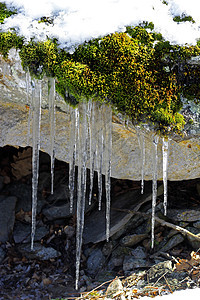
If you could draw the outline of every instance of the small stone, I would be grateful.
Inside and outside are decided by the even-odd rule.
[[[178,221],[191,222],[198,221],[200,218],[200,210],[181,209],[180,209],[169,209],[167,213],[168,218],[173,219],[171,220]]]
[[[29,224],[25,224],[20,222],[16,222],[14,228],[13,232],[13,236],[15,243],[27,243],[31,241],[31,225]],[[40,241],[43,237],[49,233],[49,230],[44,226],[37,226],[34,240],[36,241]]]
[[[75,228],[72,226],[67,225],[67,226],[64,227],[64,231],[68,239],[69,237],[69,239],[72,238],[75,234]]]
[[[121,244],[128,247],[131,247],[137,244],[143,240],[148,237],[148,234],[132,234],[134,235],[129,235],[124,237],[121,241]]]
[[[119,278],[117,278],[113,280],[108,287],[106,293],[107,296],[113,298],[118,295],[120,295],[123,291],[123,287],[122,283]]]
[[[131,253],[134,258],[139,258],[143,259],[146,258],[145,249],[143,247],[139,246],[138,247],[132,250]]]
[[[17,198],[13,196],[9,196],[9,197],[1,195],[0,196],[0,242],[4,242],[8,241],[13,229],[14,224],[15,220],[15,208],[17,200]]]
[[[44,285],[48,285],[52,283],[52,280],[49,278],[43,278],[43,280],[42,281]]]
[[[88,259],[87,262],[87,270],[89,274],[94,275],[103,265],[105,261],[105,258],[101,250],[99,249],[94,249],[90,254]]]
[[[34,243],[34,248],[35,249],[31,250],[30,243],[28,244],[23,244],[18,246],[18,250],[29,259],[30,259],[49,260],[53,258],[57,258],[57,257],[61,256],[61,253],[50,247],[45,247],[42,245],[38,243]]]
[[[200,229],[200,221],[196,221],[198,222],[193,223],[193,226],[198,229]]]
[[[160,250],[160,251],[165,252],[170,250],[171,249],[184,241],[184,239],[183,234],[182,236],[179,232],[178,234],[172,236]]]
[[[0,264],[2,262],[5,257],[6,254],[4,250],[0,247]]]
[[[147,260],[138,258],[134,258],[133,256],[125,256],[123,264],[123,269],[125,272],[128,271],[135,270],[133,269],[140,268],[149,267],[150,265]]]

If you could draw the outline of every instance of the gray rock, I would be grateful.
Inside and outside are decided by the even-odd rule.
[[[148,274],[148,276],[150,280],[156,278],[160,277],[166,273],[171,273],[173,270],[172,262],[170,261],[164,261],[152,266],[149,271]]]
[[[170,218],[174,220],[174,221],[178,221],[191,222],[198,221],[200,218],[200,210],[181,209],[169,209],[167,213],[168,218]]]
[[[105,258],[101,250],[99,249],[94,249],[90,254],[87,260],[87,270],[90,275],[95,275],[97,272],[103,265],[105,261]]]
[[[145,249],[143,247],[139,246],[138,247],[132,250],[131,253],[134,258],[136,258],[145,259],[146,257]]]
[[[194,237],[187,235],[187,237],[186,237],[188,242],[192,247],[195,251],[196,250],[200,248],[200,241],[196,240]],[[200,230],[197,228],[192,227],[189,226],[185,228],[194,234],[200,237]]]
[[[120,242],[122,245],[129,247],[131,247],[137,244],[143,240],[148,237],[148,234],[134,234],[132,235],[128,235],[123,238]]]
[[[70,205],[68,201],[67,203],[66,203],[59,205],[52,205],[47,207],[42,210],[42,212],[47,219],[50,220],[54,220],[62,218],[64,218],[68,217],[72,215],[72,213],[70,213]]]
[[[38,243],[34,243],[34,248],[32,251],[31,248],[30,243],[27,244],[23,244],[18,246],[18,250],[29,259],[50,260],[48,259],[51,259],[56,258],[62,255],[61,254],[61,253],[50,247],[46,247]]]
[[[16,212],[16,213],[20,211],[21,209],[26,212],[28,212],[32,210],[32,190],[31,185],[29,185],[22,183],[15,182],[11,183],[5,188],[4,189],[5,194],[6,192],[13,196],[17,197]],[[44,204],[43,201],[39,196],[38,199],[37,208],[37,212],[38,214],[41,210],[41,208]]]
[[[29,243],[31,240],[31,225],[29,224],[24,224],[20,222],[16,222],[14,228],[13,232],[13,236],[15,243]],[[49,230],[44,226],[37,226],[36,229],[36,231],[34,239],[36,241],[40,241],[45,235],[49,233]]]
[[[1,99],[0,108],[0,125],[1,131],[0,142],[0,146],[8,145],[12,145],[24,147],[27,146],[28,111],[26,107],[26,88],[25,73],[22,69],[20,59],[18,54],[15,50],[11,49],[9,55],[9,60],[5,61],[1,56],[0,64],[0,68],[7,71],[0,84]],[[141,176],[141,152],[138,143],[137,135],[134,129],[129,130],[119,123],[113,123],[112,134],[113,145],[112,150],[112,176],[116,178],[135,180],[140,180]],[[173,137],[169,151],[169,159],[168,180],[174,180],[192,179],[200,177],[200,165],[199,148],[200,144],[199,131],[195,130],[195,134],[181,138]],[[57,159],[64,161],[69,162],[69,117],[66,113],[67,107],[62,98],[57,95],[57,100],[56,105],[60,110],[56,112],[56,125],[55,154]],[[49,127],[49,123],[47,109],[47,83],[44,78],[42,82],[43,88],[42,105],[44,108],[42,111],[41,134],[41,150],[50,154]],[[145,180],[152,180],[152,150],[153,146],[150,137],[152,133],[148,131],[144,134],[146,147],[145,151],[147,159],[145,165]],[[161,138],[158,147],[158,179],[162,180],[162,141]],[[105,173],[105,168],[102,172]]]
[[[14,224],[15,220],[15,208],[17,200],[17,198],[13,196],[5,197],[7,196],[1,196],[0,194],[0,242],[4,242],[8,241],[13,229]]]
[[[126,273],[126,271],[130,271],[138,268],[145,268],[150,266],[150,263],[145,259],[135,258],[132,256],[125,256],[123,264],[123,269]]]
[[[193,223],[193,226],[198,229],[200,229],[200,221],[196,221],[198,222]]]
[[[183,234],[182,236],[179,232],[178,234],[174,235],[168,240],[167,241],[165,245],[161,247],[160,251],[165,252],[170,250],[171,249],[184,241],[184,239]]]
[[[122,266],[123,265],[124,257],[126,256],[130,256],[132,251],[133,250],[127,247],[118,246],[117,248],[113,250],[110,260],[108,264],[109,271],[110,270],[111,270],[116,267]]]
[[[4,259],[6,254],[4,250],[0,247],[0,264]]]

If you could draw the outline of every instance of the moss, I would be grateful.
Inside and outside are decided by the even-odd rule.
[[[8,9],[7,8],[5,4],[5,3],[0,2],[0,23],[2,24],[4,22],[5,18],[7,18],[14,14],[16,14],[16,11],[14,10],[12,11]]]
[[[126,32],[122,33],[114,33],[99,39],[94,39],[79,46],[72,55],[59,48],[56,40],[48,40],[44,42],[39,42],[31,41],[28,43],[24,43],[22,38],[11,32],[4,33],[0,33],[0,51],[5,57],[10,48],[14,47],[20,50],[20,54],[23,68],[31,73],[31,75],[41,79],[44,75],[56,77],[56,89],[71,105],[76,106],[78,102],[84,99],[91,99],[105,102],[110,102],[120,112],[127,115],[132,119],[133,123],[146,122],[150,122],[154,124],[156,130],[164,134],[173,131],[180,133],[184,125],[184,120],[183,116],[179,114],[182,104],[180,94],[189,95],[193,100],[198,101],[200,88],[199,83],[200,68],[188,65],[187,60],[194,56],[200,55],[200,50],[199,46],[187,47],[183,47],[172,45],[163,39],[162,35],[148,30],[153,30],[154,24],[144,22],[141,26],[133,27],[128,26]]]
[[[182,22],[186,22],[186,21],[190,22],[195,23],[194,19],[190,16],[188,16],[183,13],[183,14],[179,16],[175,16],[173,19],[174,21],[178,23]]]

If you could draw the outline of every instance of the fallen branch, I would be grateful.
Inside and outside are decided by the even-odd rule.
[[[194,234],[186,229],[181,227],[177,225],[175,225],[164,220],[159,218],[160,217],[155,216],[155,221],[156,221],[162,225],[165,226],[169,227],[177,231],[182,233],[185,236],[190,236],[199,241],[200,241],[200,236]],[[140,215],[144,217],[151,217],[151,214],[146,213],[142,212],[140,212],[132,210],[124,209],[112,208],[112,209],[126,212],[131,213],[133,215]]]

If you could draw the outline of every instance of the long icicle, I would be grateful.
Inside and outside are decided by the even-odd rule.
[[[33,250],[34,239],[35,235],[36,225],[37,200],[38,179],[39,165],[39,161],[40,139],[40,132],[41,110],[41,82],[37,80],[33,81],[32,95],[33,101],[32,100],[33,106],[33,117],[32,142],[33,146],[32,153],[32,202],[32,222],[31,243],[31,249]]]
[[[164,214],[166,217],[167,211],[167,180],[168,164],[168,154],[169,140],[164,138],[163,136],[163,143],[162,147],[163,157],[163,177],[164,193],[164,201],[163,206],[164,204]]]
[[[76,109],[70,108],[71,121],[70,126],[70,144],[69,155],[70,153],[69,162],[69,182],[70,202],[70,213],[74,212],[73,211],[74,192],[75,186],[75,173],[76,157],[77,147],[78,135],[79,129],[78,131],[79,121],[79,111],[77,107]]]
[[[156,207],[157,189],[157,172],[158,156],[157,149],[159,138],[157,135],[155,136],[154,137],[153,144],[154,148],[153,163],[153,173],[152,190],[152,223],[151,240],[151,246],[153,249],[154,245],[154,238],[155,220],[155,213]]]
[[[92,104],[91,119],[91,132],[90,155],[90,182],[89,199],[89,205],[91,205],[92,201],[93,183],[94,175],[95,157],[96,159],[97,144],[96,142],[97,138],[96,134],[97,134],[96,130],[97,128],[96,123],[96,119],[97,115],[95,114],[97,105],[94,101]]]
[[[54,180],[54,170],[55,152],[55,145],[54,147],[55,139],[55,79],[51,77],[49,78],[48,79],[48,95],[49,111],[50,129],[50,148],[51,166],[51,194],[53,194]]]
[[[99,210],[101,210],[102,194],[102,176],[103,158],[103,146],[104,142],[103,127],[103,122],[102,118],[103,112],[102,114],[103,108],[102,104],[99,108],[98,121],[98,139],[97,156],[97,164],[98,170],[97,168],[98,176],[98,196]]]
[[[32,116],[32,97],[30,100],[30,92],[29,94],[30,86],[30,74],[28,70],[26,73],[26,91],[27,101],[27,105],[29,105],[28,121],[27,138],[27,145],[29,145],[30,139],[30,129],[31,125],[30,127]]]
[[[110,232],[110,215],[111,195],[111,164],[112,144],[112,108],[109,106],[105,106],[104,111],[104,116],[105,136],[104,134],[105,140],[104,158],[105,164],[105,178],[106,198],[106,237],[107,241],[109,240]]]
[[[80,126],[79,127],[80,133],[79,131],[79,135],[78,162],[78,179],[77,212],[77,220],[76,243],[76,280],[75,285],[76,291],[78,288],[79,275],[80,265],[81,252],[82,242],[82,238],[84,223],[85,204],[86,184],[86,171],[87,151],[88,135],[87,118],[87,114],[86,103],[81,103],[83,104],[80,104],[82,111],[81,126]]]

